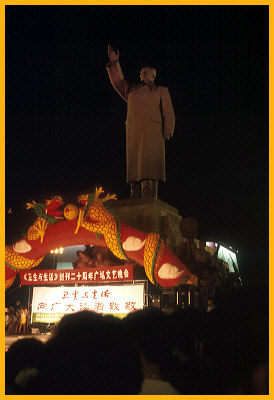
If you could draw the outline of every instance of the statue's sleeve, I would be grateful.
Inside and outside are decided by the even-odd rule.
[[[120,65],[119,61],[113,64],[110,61],[106,66],[109,77],[111,83],[114,88],[125,101],[127,101],[129,89],[129,85],[125,79]]]
[[[164,133],[171,134],[169,135],[173,136],[175,125],[175,115],[168,88],[164,87],[161,94],[162,118],[163,116],[164,126]]]

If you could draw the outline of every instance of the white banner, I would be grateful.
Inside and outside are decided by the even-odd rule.
[[[100,313],[124,314],[139,309],[143,309],[144,301],[144,284],[131,284],[127,285],[113,285],[70,287],[33,287],[32,314],[32,322],[40,322],[49,323],[58,321],[63,315],[83,310],[88,310]]]

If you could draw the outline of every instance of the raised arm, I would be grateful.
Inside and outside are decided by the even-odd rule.
[[[124,78],[124,77],[119,61],[119,51],[115,52],[112,47],[108,44],[108,55],[110,60],[106,67],[109,77],[111,83],[114,88],[125,101],[127,101],[129,85]]]
[[[118,49],[116,54],[111,45],[108,45],[108,55],[111,63],[114,64],[118,61],[119,61],[119,51]]]

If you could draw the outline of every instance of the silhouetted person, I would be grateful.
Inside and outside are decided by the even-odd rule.
[[[231,394],[248,395],[268,394],[268,361],[269,353],[268,320],[269,316],[268,311],[268,295],[266,291],[258,288],[243,288],[231,290],[228,294],[216,298],[216,302],[215,309],[207,314],[207,326],[204,344],[204,355],[207,361],[210,376],[208,388],[209,394],[222,394],[226,395]]]
[[[198,395],[206,394],[206,389],[205,382],[207,378],[207,370],[201,355],[201,346],[203,342],[204,330],[203,331],[204,319],[204,314],[196,309],[188,308],[187,309],[179,310],[170,315],[169,327],[172,332],[173,352],[179,360],[179,363],[176,369],[171,376],[172,383],[181,394]]]
[[[24,395],[39,394],[43,394],[43,381],[41,373],[41,363],[43,363],[44,353],[44,344],[40,340],[33,338],[25,338],[16,341],[11,345],[6,354],[5,372],[6,390],[6,394],[20,394]]]
[[[46,394],[97,395],[120,395],[139,394],[143,380],[140,359],[136,347],[124,327],[120,319],[110,316],[103,316],[87,310],[64,316],[58,325],[56,335],[46,343],[46,356],[43,373],[47,385]]]
[[[172,344],[169,338],[169,332],[168,319],[167,315],[156,309],[144,309],[128,314],[123,320],[129,330],[139,349],[143,368],[144,380],[140,394],[143,395],[161,395],[180,394],[172,385],[169,380],[169,376],[172,372],[174,367],[174,360],[172,356]]]

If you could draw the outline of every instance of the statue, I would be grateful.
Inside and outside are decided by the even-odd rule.
[[[107,69],[111,84],[120,95],[127,103],[126,136],[127,183],[130,183],[131,191],[130,198],[139,197],[152,197],[157,198],[158,188],[158,181],[166,181],[165,166],[165,140],[170,140],[173,135],[175,124],[175,116],[168,88],[163,86],[156,85],[154,81],[156,74],[155,68],[149,66],[143,67],[140,73],[141,84],[129,84],[125,79],[119,61],[119,51],[115,52],[109,44],[108,49],[108,53],[110,61],[107,65]]]

